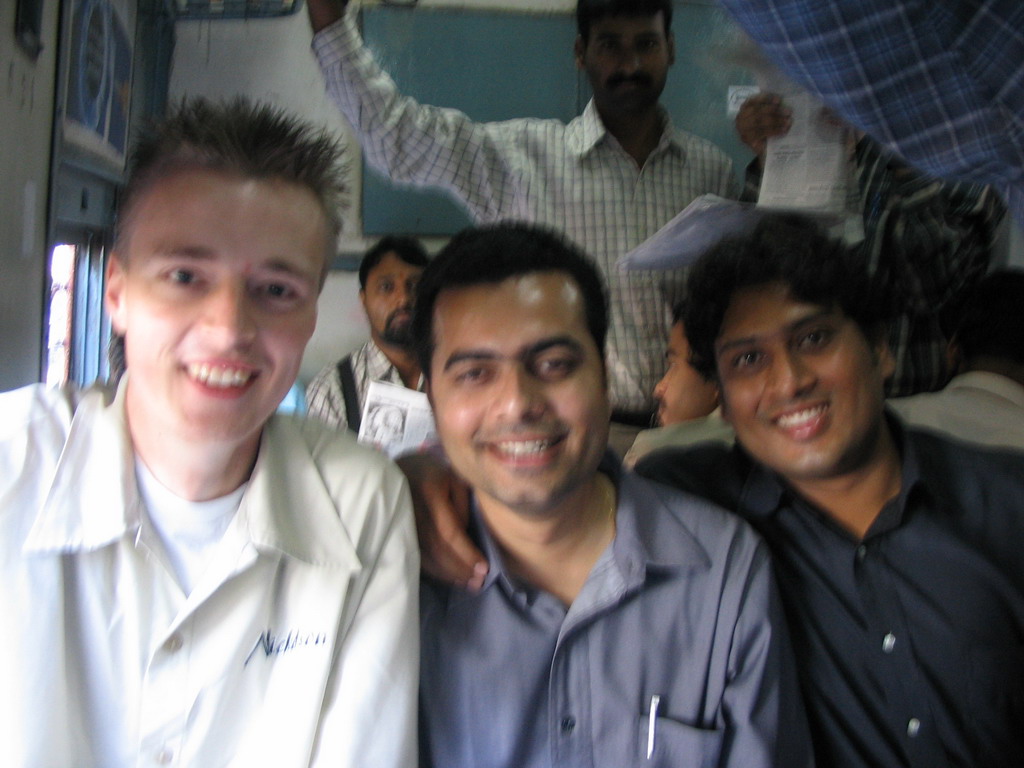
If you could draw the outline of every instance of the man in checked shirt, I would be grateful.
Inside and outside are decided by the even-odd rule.
[[[697,197],[707,192],[734,198],[738,193],[730,159],[713,144],[673,127],[659,100],[675,55],[671,0],[579,0],[575,63],[587,75],[595,95],[582,114],[569,123],[529,118],[478,124],[456,110],[422,105],[403,95],[362,44],[346,0],[311,0],[307,7],[315,35],[313,46],[326,80],[328,93],[355,129],[368,162],[395,181],[445,188],[459,199],[477,223],[519,219],[560,229],[595,259],[610,289],[611,310],[607,359],[613,422],[612,445],[626,450],[639,428],[650,426],[655,404],[651,394],[664,369],[663,355],[674,303],[682,296],[682,272],[619,272],[613,262],[650,236]]]

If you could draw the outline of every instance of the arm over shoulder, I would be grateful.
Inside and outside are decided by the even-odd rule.
[[[515,159],[521,148],[522,129],[532,121],[516,120],[500,123],[476,123],[461,111],[422,104],[400,92],[392,78],[379,65],[364,45],[350,12],[342,20],[319,33],[314,39],[313,47],[325,79],[328,95],[353,127],[368,162],[393,181],[444,188],[456,195],[478,221],[512,217],[516,214]]]

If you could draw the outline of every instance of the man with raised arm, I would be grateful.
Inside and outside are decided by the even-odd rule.
[[[659,101],[674,54],[671,0],[580,0],[577,10],[576,66],[587,73],[594,96],[582,114],[567,125],[558,121],[527,118],[495,123],[476,123],[456,110],[421,105],[403,95],[362,44],[345,0],[308,0],[308,11],[315,34],[313,46],[325,76],[329,94],[355,129],[368,162],[394,180],[446,189],[461,201],[477,223],[511,219],[542,223],[563,232],[595,259],[611,290],[608,367],[614,424],[648,427],[654,408],[651,392],[663,371],[663,357],[672,306],[681,293],[680,272],[620,272],[613,267],[616,259],[650,236],[700,194],[713,193],[732,198],[738,193],[729,159],[711,143],[674,128]]]
[[[805,220],[777,217],[764,220],[752,233],[720,243],[692,268],[684,323],[696,366],[719,383],[724,416],[734,427],[737,445],[733,450],[717,446],[659,451],[638,462],[639,473],[714,500],[746,518],[770,546],[796,652],[818,765],[851,768],[902,766],[912,768],[1007,767],[1024,765],[1024,645],[1024,456],[976,449],[908,428],[884,408],[883,387],[894,366],[868,283],[856,258]]]
[[[424,271],[416,300],[414,334],[441,440],[453,467],[472,488],[471,536],[490,558],[491,569],[479,592],[428,580],[422,589],[421,740],[424,766],[594,767],[702,765],[747,768],[807,765],[810,747],[795,689],[792,664],[764,546],[742,521],[711,505],[634,476],[605,448],[609,409],[603,349],[607,327],[607,303],[595,266],[559,236],[524,224],[470,229],[455,237]]]
[[[0,395],[0,741],[7,766],[331,766],[407,768],[415,763],[418,559],[404,478],[383,456],[324,426],[273,414],[293,382],[316,321],[317,300],[338,230],[337,197],[342,190],[338,147],[324,135],[268,107],[195,101],[182,103],[135,147],[106,279],[105,302],[115,332],[123,337],[126,369],[116,392],[30,387]]]

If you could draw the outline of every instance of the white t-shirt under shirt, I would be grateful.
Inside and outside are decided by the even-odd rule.
[[[194,502],[179,497],[164,486],[137,456],[136,471],[140,493],[145,505],[147,518],[151,523],[159,549],[167,559],[167,564],[185,595],[190,594],[210,561],[217,545],[221,540],[237,510],[248,483],[244,483],[234,491],[224,496],[206,501]]]

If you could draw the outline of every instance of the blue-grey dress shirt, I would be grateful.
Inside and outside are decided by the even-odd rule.
[[[888,418],[902,454],[902,492],[885,507],[860,542],[799,497],[773,473],[751,461],[739,448],[731,452],[712,447],[654,452],[637,465],[643,474],[697,493],[739,511],[762,534],[771,549],[800,671],[818,765],[846,768],[939,768],[958,767],[1009,768],[1024,765],[1024,456],[974,448],[901,427],[895,418]]]
[[[556,598],[520,582],[505,569],[500,552],[478,513],[474,517],[474,533],[492,567],[479,594],[428,581],[422,588],[421,744],[424,767],[585,768],[639,766],[731,766],[747,768],[808,765],[810,748],[789,646],[764,544],[741,520],[693,497],[642,479],[607,460],[602,469],[616,482],[618,497],[616,538],[594,566],[579,595],[568,608]]]

